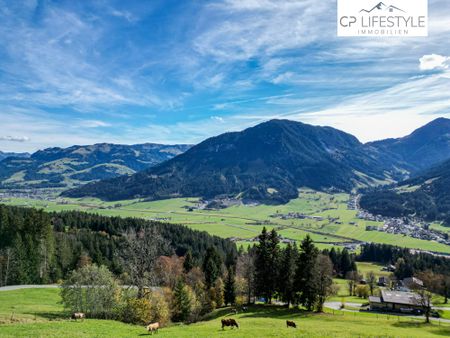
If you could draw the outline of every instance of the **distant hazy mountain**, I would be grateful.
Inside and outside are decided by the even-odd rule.
[[[336,189],[349,192],[353,187],[374,184],[386,178],[386,172],[392,161],[382,161],[379,151],[375,148],[363,145],[353,136],[330,127],[319,127],[286,120],[273,120],[239,132],[229,133],[210,138],[193,147],[183,154],[154,167],[133,175],[102,181],[65,192],[65,197],[93,196],[108,200],[115,200],[142,197],[153,199],[161,199],[182,196],[199,196],[208,198],[220,195],[237,196],[267,202],[285,202],[298,196],[298,188],[305,187],[316,189]]]
[[[450,226],[450,159],[443,163],[430,169],[411,179],[400,183],[398,187],[366,194],[361,200],[361,206],[373,213],[388,216],[394,216],[398,217],[402,216],[415,215],[431,221],[436,220],[440,220],[445,222]]]
[[[0,161],[4,160],[5,158],[12,157],[16,157],[25,158],[30,156],[30,154],[25,152],[23,153],[5,152],[0,151]]]
[[[430,167],[450,158],[450,119],[443,118],[439,118],[416,130],[408,136],[395,139],[390,139],[369,143],[369,145],[390,156],[397,161],[401,162],[412,171],[416,172]]]
[[[97,180],[115,177],[121,175],[134,173],[167,160],[189,149],[189,145],[168,145],[152,144],[126,145],[108,144],[107,143],[83,146],[74,146],[67,148],[50,148],[36,152],[28,157],[9,157],[0,162],[0,188],[32,188],[55,187],[71,187]]]

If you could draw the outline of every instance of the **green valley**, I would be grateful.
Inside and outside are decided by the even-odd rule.
[[[450,253],[450,246],[437,242],[418,239],[398,234],[394,234],[378,231],[367,231],[366,226],[382,226],[381,222],[363,220],[357,217],[357,211],[348,209],[349,195],[344,193],[336,194],[331,194],[305,189],[300,192],[299,197],[284,205],[235,205],[220,209],[208,210],[196,208],[199,202],[199,198],[180,198],[156,201],[129,200],[123,201],[107,202],[92,198],[57,198],[48,200],[5,197],[1,198],[1,203],[13,205],[41,208],[47,211],[78,210],[109,216],[136,217],[186,225],[193,229],[203,231],[225,238],[231,238],[239,244],[251,245],[251,240],[259,234],[264,226],[268,228],[275,228],[286,241],[291,240],[299,241],[309,233],[319,248],[363,242],[382,243],[435,252]],[[295,218],[283,219],[274,215],[287,215],[291,213],[303,214],[306,218]],[[450,229],[437,224],[432,225],[440,231],[449,233]]]

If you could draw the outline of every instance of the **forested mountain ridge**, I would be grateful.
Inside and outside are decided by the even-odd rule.
[[[169,159],[187,150],[191,146],[185,145],[167,145],[153,144],[123,145],[103,143],[85,146],[74,146],[67,148],[50,148],[38,151],[27,158],[17,157],[9,157],[0,162],[0,188],[16,188],[71,187],[93,181],[137,172]]]
[[[116,200],[140,197],[151,199],[162,199],[183,196],[195,196],[209,198],[222,195],[235,196],[267,202],[283,203],[298,196],[298,187],[307,187],[320,190],[333,189],[349,191],[359,185],[369,185],[391,178],[396,175],[392,159],[381,153],[374,147],[363,145],[354,136],[333,128],[314,126],[287,120],[272,120],[240,132],[227,133],[208,139],[193,147],[183,154],[154,167],[130,176],[126,176],[91,184],[65,192],[64,195],[72,197],[93,196],[108,200]]]
[[[366,194],[362,198],[360,202],[362,207],[374,214],[378,214],[397,217],[414,215],[429,221],[440,220],[450,225],[450,159],[443,163],[432,168],[422,173],[418,176],[400,183],[397,188],[387,189]]]
[[[9,152],[4,152],[0,151],[0,161],[2,161],[7,158],[12,157],[17,157],[26,158],[30,156],[30,154],[25,152],[21,153]]]
[[[444,118],[438,118],[416,130],[409,135],[401,138],[393,139],[389,139],[373,142],[367,144],[377,149],[381,152],[389,155],[409,169],[415,172],[426,169],[450,158],[450,119]]]

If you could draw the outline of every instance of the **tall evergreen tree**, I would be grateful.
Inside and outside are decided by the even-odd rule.
[[[315,269],[316,259],[318,255],[318,249],[314,245],[311,238],[308,234],[302,242],[300,246],[300,253],[297,262],[297,271],[295,281],[295,287],[299,294],[298,301],[310,311],[311,311],[317,299],[317,292],[315,282]]]
[[[340,262],[340,272],[343,277],[345,277],[349,271],[354,271],[352,268],[352,264],[349,252],[348,251],[346,248],[344,248],[341,253]]]
[[[225,305],[231,304],[231,305],[235,303],[236,294],[235,293],[235,277],[234,270],[231,266],[228,269],[227,277],[225,281],[224,290],[224,301]]]
[[[222,259],[215,248],[216,247],[208,247],[207,251],[204,259],[202,268],[205,275],[205,280],[207,288],[209,288],[213,286],[220,274],[221,270],[222,263]]]
[[[173,306],[174,312],[174,321],[186,321],[190,315],[191,309],[191,300],[189,296],[189,293],[184,282],[180,279],[177,283],[174,289],[174,302]]]
[[[292,303],[295,298],[295,292],[294,285],[298,252],[296,244],[292,245],[289,242],[285,249],[281,252],[280,265],[278,279],[278,290],[280,294],[282,301],[286,302],[288,307]]]
[[[185,256],[185,258],[183,264],[183,268],[185,272],[186,273],[187,273],[194,267],[194,263],[192,254],[191,250],[188,250]]]
[[[279,242],[278,235],[274,228],[269,234],[265,228],[265,226],[259,236],[259,243],[256,248],[255,271],[255,279],[256,293],[265,298],[266,303],[271,303],[272,298],[277,286],[277,271],[279,255]]]

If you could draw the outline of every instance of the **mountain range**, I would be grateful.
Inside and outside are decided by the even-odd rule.
[[[395,161],[399,163],[402,167],[406,167],[409,171],[416,172],[423,170],[447,159],[450,158],[450,119],[443,118],[439,118],[416,130],[409,135],[401,138],[391,139],[368,143],[367,145],[371,146],[390,157]]]
[[[450,145],[446,137],[450,130],[450,119],[438,119],[404,138],[362,144],[354,136],[330,127],[311,126],[303,123],[284,120],[273,120],[239,132],[227,133],[207,139],[179,156],[136,174],[98,182],[67,191],[63,195],[71,197],[93,196],[108,200],[115,200],[137,198],[145,198],[150,200],[177,197],[196,197],[211,198],[219,196],[228,196],[251,199],[267,203],[284,203],[298,196],[298,188],[305,187],[321,190],[329,190],[350,191],[355,188],[399,181],[426,164],[431,165],[438,162],[445,156],[450,157]],[[419,158],[425,154],[426,162],[420,163]]]
[[[8,152],[4,152],[0,151],[0,161],[1,161],[9,157],[15,157],[26,158],[30,156],[30,154],[25,152],[23,153]]]
[[[190,145],[169,145],[153,144],[123,145],[102,143],[92,145],[80,146],[76,145],[68,148],[50,148],[38,151],[28,156],[10,156],[3,159],[0,163],[0,188],[4,189],[13,188],[46,188],[51,187],[68,188],[94,181],[124,175],[129,175],[167,160],[189,149]]]
[[[448,160],[423,172],[419,175],[415,177],[400,183],[395,187],[365,194],[360,201],[361,207],[369,211],[374,214],[394,217],[417,216],[430,221],[438,220],[450,225],[450,160]]]

